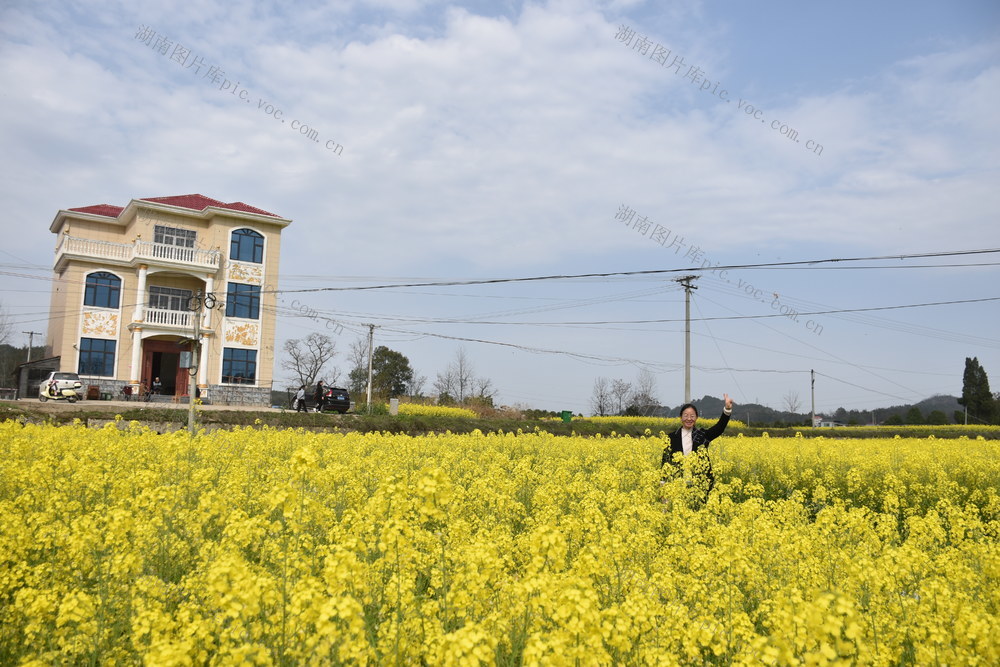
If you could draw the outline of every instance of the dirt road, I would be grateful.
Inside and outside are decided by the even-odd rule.
[[[123,410],[150,409],[169,409],[188,410],[188,403],[127,401],[119,401],[83,400],[72,403],[62,400],[56,401],[50,400],[43,403],[37,399],[22,399],[15,401],[1,401],[5,404],[29,410],[50,413],[95,412],[106,412],[112,415]],[[209,411],[213,410],[267,412],[279,413],[283,410],[268,407],[235,405],[202,405],[196,407],[200,411]]]

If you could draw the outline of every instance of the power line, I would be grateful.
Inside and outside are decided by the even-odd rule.
[[[860,389],[874,393],[904,401],[911,400],[907,398],[876,390],[853,383],[816,371],[816,375],[822,376],[840,383]]]
[[[580,326],[669,323],[684,322],[685,318],[629,320],[607,320],[548,322],[534,322],[482,320],[470,320],[396,317],[385,315],[381,319],[407,322],[413,324],[460,324],[491,325],[542,326]],[[826,310],[821,311],[797,312],[797,315],[815,315],[865,312],[923,307],[987,302],[1000,300],[1000,297],[986,297],[977,299],[959,300],[862,308]],[[691,321],[733,320],[752,319],[789,318],[788,314],[774,314],[722,316],[691,318]]]
[[[880,375],[876,373],[869,367],[859,365],[847,359],[842,358],[830,352],[804,340],[799,340],[798,343],[814,350],[820,354],[836,361],[836,362],[850,366],[862,372],[873,376],[883,381],[888,382],[908,391],[912,391],[910,388]],[[761,321],[754,322],[772,332],[793,340],[796,340],[785,332],[781,332]]]
[[[928,264],[913,264],[881,266],[815,266],[817,267],[801,266],[786,267],[778,266],[771,266],[751,267],[750,270],[760,269],[777,270],[883,270],[941,268],[968,268],[994,266],[1000,266],[999,262],[985,262],[981,263]]]
[[[291,290],[269,290],[278,293],[300,293],[330,291],[353,291],[417,287],[462,286],[590,278],[605,278],[617,276],[658,275],[673,273],[688,273],[693,271],[710,272],[771,267],[810,266],[819,264],[843,262],[896,260],[998,253],[1000,249],[980,249],[955,251],[846,258],[837,258],[749,264],[650,270],[589,273],[579,274],[559,274],[531,277],[444,281],[413,283],[404,283],[343,287],[326,287]]]

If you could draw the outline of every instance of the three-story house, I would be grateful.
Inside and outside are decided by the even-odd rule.
[[[215,402],[269,405],[274,359],[275,295],[263,286],[277,284],[281,232],[292,221],[240,202],[226,203],[197,194],[131,200],[124,208],[107,204],[59,210],[49,228],[57,236],[47,343],[63,371],[78,371],[85,386],[99,386],[102,393],[137,395],[157,384],[162,395],[187,396],[196,383],[198,397]],[[196,331],[201,345],[194,345]]]

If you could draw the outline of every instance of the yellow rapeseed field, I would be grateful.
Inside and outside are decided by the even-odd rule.
[[[473,411],[466,408],[451,406],[446,406],[428,405],[413,403],[399,403],[398,414],[407,415],[450,417],[477,418],[478,415]]]
[[[101,430],[4,423],[0,433],[0,664],[200,665],[204,664],[665,665],[1000,664],[1000,458],[995,440],[953,439],[720,438],[711,446],[717,486],[705,504],[682,472],[664,480],[658,467],[664,436],[585,438],[534,433],[453,435],[327,434],[264,428],[160,435],[136,425],[110,424]]]

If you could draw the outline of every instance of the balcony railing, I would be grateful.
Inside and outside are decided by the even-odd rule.
[[[146,241],[135,241],[135,254],[137,258],[193,264],[215,267],[219,267],[220,252],[216,250],[207,250],[155,243]]]
[[[193,328],[192,317],[193,313],[189,311],[180,311],[150,308],[148,307],[143,309],[143,319],[146,324],[181,328],[185,329],[189,329]]]
[[[200,268],[218,269],[221,262],[221,252],[217,250],[207,250],[155,243],[147,241],[138,241],[128,244],[81,238],[62,235],[56,249],[56,264],[63,257],[69,255],[85,258],[95,258],[117,260],[133,263],[139,260],[187,265]]]

